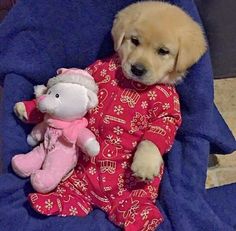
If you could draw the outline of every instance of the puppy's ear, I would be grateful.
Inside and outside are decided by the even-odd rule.
[[[176,63],[176,72],[180,73],[184,73],[187,69],[199,60],[206,50],[207,46],[203,33],[203,32],[201,28],[196,22],[192,21],[192,23],[190,23],[184,27],[183,26],[183,30],[181,30],[180,39],[180,43],[179,50]]]
[[[125,27],[124,22],[122,22],[121,16],[119,12],[115,17],[113,24],[112,31],[111,31],[114,43],[114,50],[117,51],[120,47],[124,38],[125,34]]]
[[[112,31],[111,31],[114,43],[114,48],[116,52],[120,47],[125,37],[125,34],[129,28],[129,31],[140,16],[140,11],[137,3],[133,3],[135,4],[132,4],[120,11],[115,17],[113,24]]]

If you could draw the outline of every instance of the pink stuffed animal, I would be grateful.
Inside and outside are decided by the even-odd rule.
[[[34,146],[41,142],[41,143],[28,153],[15,155],[12,160],[12,167],[17,174],[22,177],[30,177],[32,186],[36,191],[44,193],[48,192],[54,189],[66,174],[67,174],[76,166],[78,157],[77,152],[78,146],[84,152],[90,156],[94,156],[99,153],[100,147],[94,135],[90,130],[86,128],[88,121],[84,117],[88,110],[94,108],[98,102],[97,94],[98,88],[91,75],[85,71],[77,69],[59,69],[56,77],[52,78],[48,81],[47,86],[41,85],[35,87],[35,92],[38,109],[45,114],[43,121],[33,128],[32,132],[28,135],[27,140],[29,145]]]

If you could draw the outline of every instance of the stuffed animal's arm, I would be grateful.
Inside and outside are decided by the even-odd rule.
[[[32,100],[19,102],[15,104],[14,109],[14,111],[17,117],[24,122],[32,124],[36,124],[43,121],[43,115],[37,108],[36,104],[36,100],[34,99]]]
[[[31,133],[27,136],[27,143],[31,146],[36,146],[39,142],[43,141],[45,132],[46,132],[47,124],[46,126],[45,122],[42,122],[38,124],[32,129]]]
[[[100,149],[100,146],[97,140],[96,139],[95,135],[88,129],[86,128],[82,128],[84,129],[80,129],[79,134],[78,132],[77,144],[82,150],[84,152],[90,156],[95,156],[99,153]]]

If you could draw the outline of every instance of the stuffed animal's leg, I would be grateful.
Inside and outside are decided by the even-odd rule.
[[[77,156],[76,151],[71,152],[72,150],[69,152],[65,150],[58,148],[57,149],[48,153],[45,162],[44,162],[42,170],[38,170],[31,175],[31,183],[34,189],[39,192],[44,193],[46,193],[52,191],[59,184],[62,179],[70,170],[74,168],[77,162]]]
[[[12,159],[11,164],[12,162],[12,167],[15,173],[20,176],[23,177],[29,177],[32,173],[41,168],[43,162],[45,158],[45,151],[43,147],[43,145],[42,145],[35,147],[33,150],[26,154],[21,154],[15,155]]]

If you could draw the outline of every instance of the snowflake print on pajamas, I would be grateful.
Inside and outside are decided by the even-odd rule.
[[[116,80],[112,80],[111,83],[112,86],[117,86],[118,85],[118,81]]]
[[[122,135],[123,133],[123,129],[120,127],[118,126],[113,128],[113,132],[118,135]]]
[[[104,69],[102,71],[101,69],[100,75],[104,77],[107,73],[107,71],[108,70]]]
[[[53,205],[53,202],[49,199],[45,201],[45,208],[49,210],[52,209]]]
[[[63,195],[61,194],[65,193],[66,190],[63,188],[59,186],[58,186],[56,191],[57,193]]]
[[[163,110],[168,110],[170,107],[169,103],[165,103],[164,105],[163,103],[163,107],[162,105]]]
[[[70,214],[70,215],[74,216],[78,214],[77,208],[76,208],[72,206],[71,206],[69,210]]]
[[[129,167],[129,166],[128,162],[123,162],[121,165],[122,168],[125,169]]]
[[[89,168],[89,172],[92,176],[93,175],[96,173],[96,168],[92,167]]]
[[[157,95],[155,91],[149,91],[148,94],[149,100],[156,100]]]
[[[149,106],[148,105],[147,101],[142,101],[141,106],[144,110],[145,109]]]
[[[142,219],[145,220],[147,219],[151,209],[147,208],[143,210],[140,215],[141,215]]]
[[[120,105],[114,107],[114,112],[118,115],[119,115],[123,114],[124,108]]]
[[[96,121],[95,118],[90,118],[89,123],[91,125],[93,125],[95,122]]]

